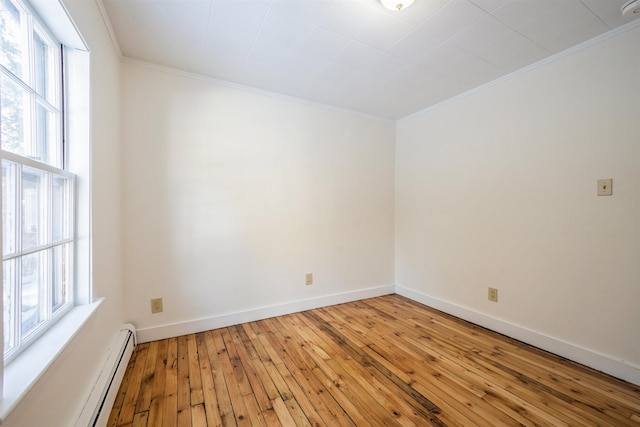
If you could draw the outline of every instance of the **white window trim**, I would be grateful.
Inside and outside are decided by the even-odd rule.
[[[91,304],[79,305],[74,307],[41,337],[27,348],[8,365],[4,369],[4,384],[3,397],[0,401],[0,425],[33,386],[69,345],[73,339],[92,316],[105,299],[100,299]]]
[[[53,34],[64,46],[66,105],[65,103],[68,148],[67,160],[76,177],[75,192],[75,249],[76,253],[75,266],[75,305],[41,337],[5,366],[0,358],[0,425],[20,402],[81,331],[84,325],[91,319],[103,302],[104,298],[93,300],[92,290],[91,257],[91,203],[90,162],[91,158],[90,135],[90,72],[89,49],[61,0],[26,0],[37,15]]]

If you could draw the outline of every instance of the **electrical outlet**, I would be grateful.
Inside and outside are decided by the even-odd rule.
[[[596,182],[598,187],[597,194],[599,196],[611,196],[612,194],[612,179],[600,179]]]
[[[154,314],[163,312],[163,299],[161,298],[154,298],[156,299],[151,299],[151,313]]]
[[[306,286],[308,286],[313,285],[313,274],[311,273],[307,273],[305,277],[306,282]]]
[[[494,302],[498,302],[498,289],[489,287],[488,290],[488,300]]]

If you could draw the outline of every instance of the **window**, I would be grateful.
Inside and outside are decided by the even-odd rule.
[[[5,364],[14,358],[73,306],[74,224],[73,220],[74,176],[65,169],[62,47],[19,0],[0,0],[0,156],[2,160],[2,213],[3,339]]]

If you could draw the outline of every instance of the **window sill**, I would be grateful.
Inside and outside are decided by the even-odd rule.
[[[8,365],[4,369],[4,384],[2,398],[0,402],[0,424],[19,403],[36,382],[40,379],[50,366],[64,350],[80,330],[93,315],[105,298],[101,298],[93,303],[74,307],[48,331]]]

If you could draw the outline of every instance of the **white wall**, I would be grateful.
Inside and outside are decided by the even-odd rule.
[[[2,426],[71,426],[124,317],[143,329],[303,300],[391,285],[394,281],[394,124],[272,98],[134,64],[120,64],[94,1],[63,0],[92,50],[92,219],[94,296],[107,298],[96,314]],[[639,257],[640,112],[638,29],[440,109],[412,116],[398,123],[396,161],[396,283],[405,289],[463,309],[462,313],[487,315],[610,357],[632,367],[640,365]],[[595,197],[595,180],[604,177],[614,178],[614,197]],[[164,314],[149,314],[149,298],[164,297]],[[121,226],[124,233],[126,317],[123,313]],[[499,287],[500,303],[486,302],[486,286]],[[304,273],[314,272],[315,285],[304,287]],[[119,113],[122,117],[125,145],[121,152]],[[121,205],[122,182],[127,182]]]
[[[618,374],[639,383],[640,349],[640,123],[640,32],[637,28],[454,102],[404,119],[397,123],[396,178],[396,283],[408,294],[468,318],[522,336],[533,337],[534,344],[547,345],[575,359],[603,358],[621,365]],[[613,197],[596,197],[596,181],[600,178],[614,178]],[[486,299],[488,286],[499,288],[499,303],[491,303]]]
[[[160,331],[160,336],[188,331],[216,323],[189,323],[197,319],[206,319],[290,303],[292,309],[304,307],[294,303],[305,300],[321,300],[328,295],[352,293],[381,286],[393,291],[393,241],[394,123],[322,108],[224,86],[167,70],[129,62],[122,65],[124,165],[125,296],[127,318],[143,331],[167,324],[186,324],[185,328]],[[164,313],[150,314],[150,298],[164,298]],[[314,286],[305,286],[305,273],[314,273]]]
[[[65,5],[91,49],[91,70],[92,172],[91,183],[92,187],[93,291],[95,298],[107,297],[98,311],[7,419],[3,422],[3,426],[45,427],[74,425],[90,389],[107,354],[107,348],[113,342],[123,322],[121,228],[121,205],[119,107],[119,56],[114,49],[95,3],[87,0],[64,0]]]

